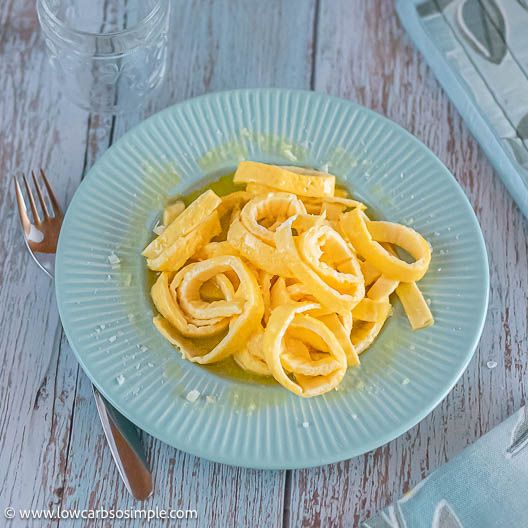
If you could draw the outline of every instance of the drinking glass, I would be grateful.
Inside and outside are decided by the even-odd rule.
[[[116,113],[136,109],[148,100],[160,85],[166,69],[170,0],[37,0],[37,11],[52,66],[56,73],[58,81],[64,92],[75,103],[87,111]]]

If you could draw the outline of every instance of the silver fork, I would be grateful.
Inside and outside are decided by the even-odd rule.
[[[32,219],[30,218],[22,190],[18,180],[15,175],[14,182],[20,220],[27,249],[37,264],[53,280],[56,249],[63,218],[60,205],[44,172],[40,168],[40,178],[44,185],[51,212],[46,201],[44,190],[33,170],[32,179],[40,207],[39,211],[28,179],[23,174],[23,180],[31,211]],[[92,385],[96,405],[105,435],[107,439],[112,455],[127,489],[137,500],[146,500],[153,492],[153,480],[143,452],[136,427],[116,410],[100,393],[94,385]]]

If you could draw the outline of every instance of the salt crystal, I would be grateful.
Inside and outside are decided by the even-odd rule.
[[[134,321],[135,317],[135,315],[131,313],[129,313],[127,317],[128,317],[129,322],[132,323]]]
[[[286,148],[282,149],[282,153],[283,153],[285,157],[292,161],[297,161],[297,157],[295,156],[290,148]]]
[[[302,423],[302,427],[304,428],[308,428],[310,426],[309,422],[306,421]]]
[[[206,398],[206,402],[210,404],[216,403],[216,399],[212,396],[207,395]]]
[[[493,368],[497,367],[497,362],[495,361],[488,361],[487,364],[486,364],[489,369],[495,369]]]
[[[193,403],[200,397],[200,393],[198,390],[194,389],[190,391],[186,396],[187,401]]]
[[[113,252],[112,251],[108,257],[108,260],[112,267],[113,268],[119,266],[120,262],[121,262],[118,256]]]
[[[124,383],[125,379],[125,378],[122,374],[118,374],[120,375],[116,376],[116,381],[118,385],[122,385]]]
[[[157,235],[161,235],[165,231],[165,227],[164,225],[156,224],[157,225],[153,228],[153,232]]]
[[[406,385],[410,383],[410,379],[408,378],[404,378],[406,379],[403,379],[401,383],[403,384],[401,385]]]
[[[113,335],[115,336],[110,336],[108,339],[109,342],[112,343],[116,341],[117,337],[118,336]]]

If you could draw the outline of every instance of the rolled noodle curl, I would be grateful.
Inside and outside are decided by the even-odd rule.
[[[276,234],[276,241],[277,247],[283,259],[298,280],[303,283],[308,292],[312,295],[324,306],[339,313],[351,311],[361,300],[365,296],[364,284],[359,263],[356,257],[339,234],[316,217],[302,216],[297,216],[289,219],[280,226]],[[326,250],[326,244],[330,244],[335,253],[330,256]],[[293,235],[294,228],[300,234]]]
[[[237,351],[253,334],[257,330],[264,311],[262,296],[257,282],[253,274],[239,257],[221,256],[189,264],[176,274],[169,288],[166,274],[162,274],[152,289],[152,298],[159,313],[172,325],[174,332],[167,338],[174,344],[180,347],[185,358],[197,363],[211,363],[222,360]],[[200,298],[199,293],[202,285],[214,277],[223,275],[225,278],[228,272],[236,274],[239,286],[235,289],[231,282],[225,279],[221,280],[219,286],[226,296],[224,300],[208,302]],[[218,336],[218,342],[208,350],[194,342],[197,338]],[[195,338],[193,342],[189,338]]]
[[[335,336],[324,323],[306,314],[308,311],[320,308],[317,303],[293,303],[286,305],[280,306],[273,310],[264,333],[263,346],[265,359],[275,379],[282,385],[299,396],[308,397],[314,396],[327,392],[338,385],[344,376],[347,365],[347,359],[344,351]],[[292,345],[288,346],[287,333],[297,329],[303,332],[312,332],[321,342],[320,347],[324,350],[315,350],[313,355]],[[293,339],[308,344],[301,339],[299,334],[293,334]],[[283,365],[282,357],[286,353],[286,359]]]
[[[431,248],[425,239],[414,230],[406,226],[389,222],[379,221],[370,221],[363,212],[358,209],[354,210],[342,216],[340,221],[343,231],[358,252],[362,256],[386,277],[403,282],[412,282],[420,280],[427,271],[431,258]],[[380,243],[389,243],[401,247],[415,259],[413,263],[408,263],[386,250]]]

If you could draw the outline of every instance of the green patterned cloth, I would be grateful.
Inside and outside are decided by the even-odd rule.
[[[438,79],[487,155],[524,214],[528,217],[528,0],[397,0],[397,9],[401,22],[433,70]]]
[[[363,528],[528,528],[528,413],[524,406],[516,413],[449,462],[435,471],[412,490],[386,509],[378,516],[361,524]]]

